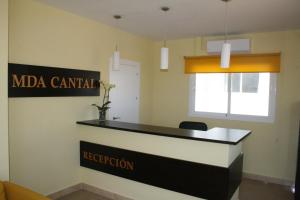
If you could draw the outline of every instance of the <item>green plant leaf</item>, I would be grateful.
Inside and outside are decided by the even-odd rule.
[[[110,107],[105,107],[100,110],[104,111],[107,111]]]
[[[96,104],[92,104],[91,106],[94,106],[98,108],[99,111],[101,108],[101,107]]]
[[[111,103],[111,101],[108,101],[101,106],[104,107]]]

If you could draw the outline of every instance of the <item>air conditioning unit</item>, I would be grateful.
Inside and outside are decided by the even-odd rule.
[[[250,43],[250,39],[234,39],[230,40],[227,40],[227,42],[231,44],[231,52],[236,53],[246,53],[251,51]],[[213,40],[211,41],[207,41],[207,52],[210,54],[218,54],[220,53],[222,49],[222,45],[223,45],[225,41],[223,40]]]

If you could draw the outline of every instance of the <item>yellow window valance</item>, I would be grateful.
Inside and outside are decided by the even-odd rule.
[[[280,66],[281,60],[280,62],[281,53],[270,53],[268,54],[239,54],[231,55],[230,67],[226,69],[220,67],[220,55],[199,56],[191,57],[185,57],[185,73],[189,74],[190,73],[248,73],[265,72],[280,73]]]

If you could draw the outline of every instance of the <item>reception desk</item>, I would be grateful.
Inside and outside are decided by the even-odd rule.
[[[190,130],[121,122],[111,121],[101,122],[97,120],[83,121],[77,122],[79,131],[80,149],[80,178],[84,183],[125,196],[131,199],[141,200],[166,199],[178,200],[209,199],[227,200],[228,199],[237,199],[242,174],[243,156],[241,151],[242,145],[242,141],[252,132],[247,130],[220,128],[214,128],[204,131]]]

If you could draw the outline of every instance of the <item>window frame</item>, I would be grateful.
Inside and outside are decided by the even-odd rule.
[[[270,73],[270,78],[269,99],[269,115],[267,116],[248,115],[234,114],[228,113],[230,112],[231,98],[231,92],[228,93],[229,97],[228,98],[228,106],[227,113],[219,113],[205,112],[195,111],[195,96],[196,78],[196,74],[192,74],[190,75],[189,86],[189,116],[192,117],[199,117],[215,119],[236,120],[240,121],[259,122],[269,123],[273,123],[275,119],[276,100],[276,96],[277,90],[276,92],[277,80],[277,74],[275,73]],[[231,86],[231,74],[228,78],[228,90]]]

